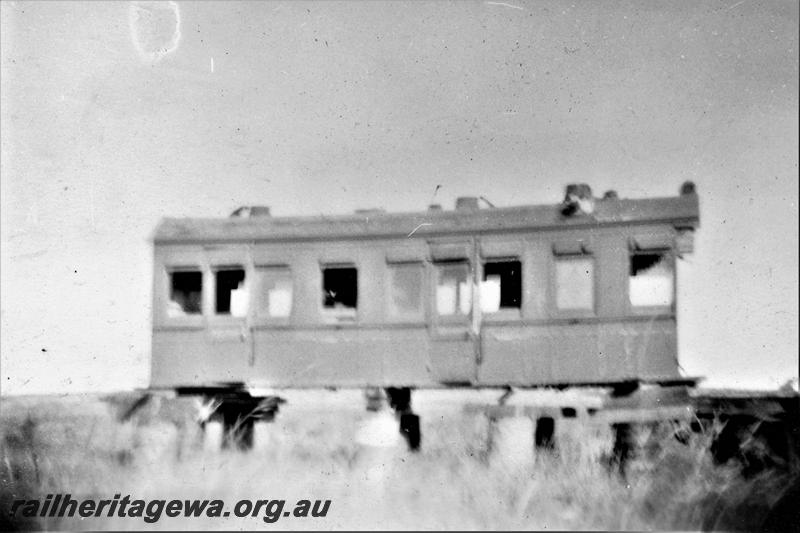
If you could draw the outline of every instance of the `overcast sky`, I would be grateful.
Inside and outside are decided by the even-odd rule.
[[[186,2],[133,5],[121,2],[1,2],[2,22],[1,299],[0,369],[3,393],[99,390],[146,386],[149,375],[153,229],[161,216],[225,216],[242,204],[270,204],[275,215],[348,213],[356,208],[424,209],[433,198],[451,208],[456,195],[483,195],[497,205],[557,203],[567,182],[588,182],[598,194],[613,187],[624,197],[675,196],[684,180],[694,180],[700,194],[701,222],[694,253],[679,268],[679,360],[687,375],[708,376],[707,385],[768,388],[798,375],[798,5],[797,0],[680,2],[509,2]]]

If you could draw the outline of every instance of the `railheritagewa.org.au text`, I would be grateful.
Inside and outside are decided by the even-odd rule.
[[[231,505],[220,499],[134,499],[129,495],[116,494],[110,499],[75,499],[69,494],[49,494],[43,499],[17,499],[12,502],[9,513],[12,517],[49,518],[79,517],[84,518],[97,517],[142,519],[145,523],[155,523],[164,517],[175,518],[197,518],[246,517],[259,518],[268,523],[273,523],[282,518],[321,518],[327,516],[331,506],[331,500],[298,500],[293,504],[281,499],[242,499]]]

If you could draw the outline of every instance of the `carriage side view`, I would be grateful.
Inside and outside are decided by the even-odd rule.
[[[505,386],[524,387],[601,384],[629,381],[661,382],[678,379],[675,262],[692,250],[692,235],[698,224],[698,197],[688,184],[680,196],[626,201],[611,194],[597,200],[573,186],[562,205],[481,208],[478,198],[459,198],[455,211],[433,206],[421,213],[392,214],[370,209],[346,216],[271,217],[266,208],[250,209],[249,215],[220,219],[165,219],[155,232],[152,387],[211,387],[239,384],[255,387],[382,387],[405,388]]]

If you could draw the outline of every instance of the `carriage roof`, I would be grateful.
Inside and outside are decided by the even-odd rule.
[[[335,238],[395,238],[413,235],[418,238],[429,236],[514,231],[524,231],[639,224],[667,223],[677,227],[694,228],[699,225],[699,202],[696,194],[683,194],[675,197],[640,199],[626,199],[610,198],[596,199],[592,214],[567,217],[561,214],[561,204],[474,209],[435,210],[407,213],[388,213],[380,211],[368,211],[349,215],[276,217],[266,216],[219,218],[166,218],[161,220],[154,234],[154,242],[158,244],[222,241],[266,241],[327,240]]]

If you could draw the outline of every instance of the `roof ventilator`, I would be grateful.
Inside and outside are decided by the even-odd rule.
[[[590,186],[586,184],[569,184],[566,188],[565,197],[561,205],[560,210],[562,215],[568,217],[580,214],[592,214],[594,210],[594,200]]]
[[[456,211],[475,211],[479,210],[479,201],[478,197],[473,197],[459,197],[457,198],[455,207]]]
[[[271,217],[270,208],[267,206],[263,206],[257,205],[255,206],[242,206],[233,211],[230,216],[232,218],[243,218],[266,217]]]

